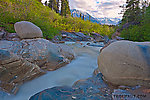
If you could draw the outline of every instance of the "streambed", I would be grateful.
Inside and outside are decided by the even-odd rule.
[[[36,93],[41,91],[45,89],[57,86],[72,86],[74,82],[81,79],[85,79],[92,76],[93,71],[98,67],[97,64],[97,56],[99,55],[99,51],[101,47],[95,46],[87,46],[85,41],[84,43],[83,41],[82,45],[79,43],[67,42],[66,44],[71,46],[74,50],[76,57],[71,63],[55,71],[51,71],[44,75],[31,81],[27,82],[21,86],[19,91],[15,96],[13,95],[8,95],[2,92],[0,92],[0,100],[26,100],[30,98],[30,97]],[[96,45],[98,45],[97,43]]]

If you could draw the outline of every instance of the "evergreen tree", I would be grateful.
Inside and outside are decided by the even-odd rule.
[[[71,17],[73,17],[73,13],[72,12]]]
[[[82,15],[80,11],[80,17],[82,20]]]
[[[71,13],[68,0],[65,0],[66,8],[65,6],[66,11],[66,15],[69,15],[70,17]]]
[[[142,5],[142,10],[141,11],[143,16],[146,11],[146,7],[148,7],[149,3],[148,4],[148,0],[143,0],[141,1]]]
[[[91,16],[89,14],[89,21],[91,21]]]
[[[83,21],[84,19],[84,13],[83,15]]]
[[[70,17],[71,14],[68,0],[61,0],[61,15],[64,16],[68,16],[69,15]]]
[[[144,18],[144,23],[148,23],[149,25],[147,25],[148,27],[150,24],[150,4],[149,6],[147,5],[145,12],[143,18],[144,16],[143,20]],[[150,34],[150,33],[149,32],[149,34]]]
[[[61,15],[64,16],[65,16],[65,0],[61,0]]]
[[[57,4],[56,0],[49,0],[48,6],[53,10],[56,12],[57,10]]]
[[[48,6],[48,4],[46,0],[44,4],[46,5],[44,6]]]
[[[53,0],[49,0],[48,7],[52,9],[53,9]]]
[[[57,8],[56,13],[59,13],[59,9],[60,5],[59,6],[60,0],[57,0]]]
[[[53,9],[56,13],[57,9],[57,4],[56,0],[53,0]]]
[[[122,21],[126,23],[136,21],[137,23],[140,19],[141,15],[141,10],[139,6],[140,2],[140,0],[127,0],[126,5],[126,9],[124,13]]]

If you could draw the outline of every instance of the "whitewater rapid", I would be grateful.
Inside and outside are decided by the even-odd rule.
[[[69,64],[61,68],[56,70],[57,71],[52,71],[46,72],[48,73],[44,75],[31,81],[27,82],[21,86],[17,94],[15,95],[7,95],[4,93],[0,91],[0,100],[27,100],[33,95],[45,89],[50,88],[57,86],[72,86],[74,82],[81,79],[85,79],[92,76],[93,71],[98,67],[97,62],[97,56],[99,55],[99,51],[101,47],[84,46],[84,44],[82,45],[74,43],[65,43],[73,48],[76,55],[75,59]]]

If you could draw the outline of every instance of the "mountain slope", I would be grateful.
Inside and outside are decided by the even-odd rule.
[[[116,25],[122,20],[118,18],[109,18],[103,17],[105,18],[98,18],[98,20],[99,20],[101,24],[114,25]]]
[[[80,12],[82,15],[81,19],[82,18],[83,20],[83,14],[84,16],[84,20],[89,20],[90,17],[90,21],[94,23],[100,24],[100,21],[97,19],[93,17],[89,14],[87,12],[83,12],[75,9],[72,9],[71,12],[72,16],[75,17],[80,17]]]
[[[72,16],[75,17],[80,17],[80,12],[82,15],[82,20],[83,18],[83,14],[84,16],[84,20],[89,20],[90,17],[90,21],[94,23],[103,24],[110,25],[114,25],[118,24],[118,22],[122,19],[116,18],[105,18],[107,17],[103,18],[95,18],[91,16],[91,15],[86,12],[84,12],[74,9],[72,9],[71,12]]]
[[[15,32],[14,28],[14,24],[19,21],[29,21],[40,27],[43,33],[44,37],[44,38],[51,39],[56,35],[58,35],[62,30],[67,31],[71,31],[87,33],[96,32],[96,33],[105,34],[109,35],[110,34],[114,31],[114,29],[108,26],[103,26],[99,24],[95,24],[88,21],[84,21],[79,18],[74,18],[69,16],[67,17],[61,16],[54,11],[49,8],[50,7],[45,6],[40,2],[37,0],[0,0],[0,28],[2,27],[4,30],[8,32],[13,33]]]

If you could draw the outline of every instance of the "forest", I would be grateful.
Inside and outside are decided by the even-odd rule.
[[[51,39],[56,35],[59,35],[60,31],[68,31],[68,32],[72,31],[79,32],[84,32],[82,33],[87,34],[93,32],[94,32],[98,33],[102,35],[106,35],[111,36],[111,35],[114,31],[114,28],[107,25],[102,25],[95,23],[90,22],[89,20],[85,21],[80,18],[72,17],[70,13],[70,10],[67,0],[60,0],[62,1],[61,4],[61,13],[57,13],[60,12],[58,9],[58,3],[51,0],[48,3],[42,4],[40,0],[0,0],[0,27],[1,27],[5,28],[6,31],[11,32],[15,32],[14,27],[14,23],[24,20],[25,21],[29,21],[35,24],[39,27],[40,27],[43,32],[44,36],[44,38]]]
[[[22,21],[22,20],[29,21],[35,24],[41,28],[43,32],[44,36],[44,38],[51,39],[56,35],[59,35],[61,30],[71,32],[73,31],[78,32],[82,32],[86,34],[93,32],[103,35],[106,35],[110,37],[117,29],[119,29],[121,33],[121,37],[123,37],[128,40],[135,41],[150,41],[150,27],[149,29],[150,23],[150,6],[148,1],[146,0],[128,0],[125,2],[127,3],[120,6],[122,9],[121,14],[123,14],[123,16],[121,22],[116,26],[102,25],[95,23],[90,22],[90,18],[89,20],[85,20],[81,18],[73,17],[72,16],[70,11],[69,2],[68,0],[50,0],[44,1],[46,2],[42,4],[41,0],[0,0],[0,27],[4,28],[6,31],[11,32],[15,32],[13,26],[15,22]]]
[[[135,41],[141,41],[139,42],[146,41],[150,41],[150,27],[149,29],[150,25],[150,6],[148,0],[127,0],[126,4],[125,4],[122,6],[121,6],[123,10],[122,9],[123,17],[121,23],[119,25],[119,29],[120,29],[122,34],[120,35],[123,37],[128,40]]]

